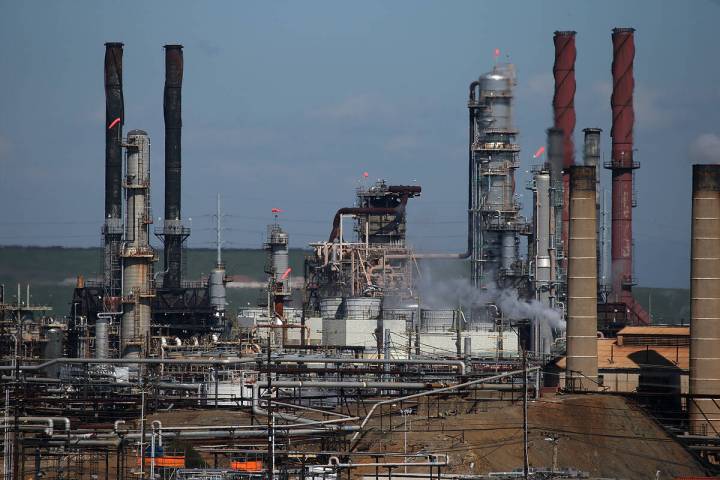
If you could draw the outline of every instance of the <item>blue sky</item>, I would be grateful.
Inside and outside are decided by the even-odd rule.
[[[642,167],[637,173],[638,206],[635,210],[636,272],[642,286],[688,286],[690,167],[693,160],[720,161],[720,63],[714,59],[720,4],[707,0],[690,2],[480,1],[136,2],[0,2],[0,201],[0,244],[98,246],[103,213],[104,129],[103,65],[104,41],[124,41],[125,129],[147,129],[152,140],[153,207],[156,218],[162,215],[163,183],[163,44],[180,42],[186,47],[183,99],[183,215],[194,230],[189,246],[211,246],[215,193],[224,195],[228,247],[258,247],[272,207],[284,208],[283,218],[294,247],[327,237],[333,211],[350,203],[363,170],[394,183],[419,183],[424,195],[410,204],[410,241],[421,251],[463,251],[465,228],[467,84],[491,67],[495,47],[518,68],[515,116],[523,149],[518,185],[524,187],[533,152],[544,143],[544,131],[551,124],[553,30],[577,30],[576,146],[581,144],[582,127],[603,127],[605,155],[610,151],[611,28],[618,26],[636,27],[636,146]]]

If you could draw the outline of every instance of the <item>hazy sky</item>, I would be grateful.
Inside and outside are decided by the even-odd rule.
[[[162,216],[164,43],[181,43],[186,47],[183,98],[183,215],[193,230],[189,246],[211,246],[216,191],[224,195],[228,247],[259,247],[272,207],[284,208],[283,220],[296,247],[327,237],[333,211],[352,202],[363,171],[393,183],[417,183],[423,186],[422,198],[411,200],[409,238],[419,250],[464,251],[465,228],[467,84],[492,66],[495,47],[518,68],[515,117],[523,150],[518,182],[527,204],[531,196],[524,190],[532,154],[545,141],[544,132],[551,122],[553,35],[554,30],[577,30],[576,146],[582,143],[582,127],[603,127],[605,159],[610,150],[611,30],[615,26],[636,27],[636,129],[638,206],[635,210],[636,274],[642,286],[688,286],[691,157],[710,162],[720,160],[720,66],[716,50],[720,3],[708,1],[431,1],[159,2],[59,1],[9,2],[0,0],[0,244],[99,246],[103,209],[104,135],[103,42],[124,41],[125,127],[147,129],[152,141],[153,206],[155,217]]]

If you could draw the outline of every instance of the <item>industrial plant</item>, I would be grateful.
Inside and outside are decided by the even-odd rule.
[[[671,478],[720,474],[720,271],[720,164],[692,166],[691,309],[690,325],[658,325],[634,296],[633,228],[634,184],[640,165],[634,157],[634,28],[612,30],[610,151],[604,156],[605,131],[597,125],[582,125],[582,140],[576,131],[575,92],[576,31],[554,32],[552,123],[542,126],[547,142],[534,156],[521,151],[515,109],[519,77],[514,64],[497,59],[478,69],[487,72],[468,80],[467,103],[455,105],[459,116],[468,112],[467,158],[455,158],[446,171],[467,193],[467,223],[456,230],[467,246],[464,252],[417,252],[409,238],[413,206],[433,189],[432,182],[419,185],[411,178],[364,180],[343,199],[331,198],[334,214],[305,247],[302,270],[292,268],[290,242],[295,230],[274,207],[263,239],[265,283],[255,303],[230,309],[227,288],[235,267],[223,262],[221,195],[217,194],[216,259],[199,280],[187,274],[187,241],[192,234],[182,210],[183,97],[203,94],[183,88],[185,64],[182,44],[164,45],[164,160],[152,156],[157,135],[125,116],[124,79],[148,74],[124,69],[124,58],[134,53],[122,43],[106,43],[104,61],[105,121],[105,217],[95,219],[102,235],[102,277],[88,279],[78,272],[67,312],[52,312],[30,302],[30,292],[5,284],[0,295],[0,386],[3,396],[3,480],[38,479],[362,479]],[[614,458],[623,453],[636,456],[638,476],[611,475]],[[433,266],[450,263],[462,266],[460,278],[432,278]],[[151,190],[164,181],[164,203],[161,218],[151,204]],[[151,178],[151,162],[163,162],[163,179]],[[521,186],[517,169],[530,171],[531,181]],[[610,170],[611,185],[601,185],[601,167]],[[611,188],[611,206],[604,207],[602,188]],[[510,466],[501,468],[494,458],[505,458]],[[607,467],[584,467],[596,460]]]

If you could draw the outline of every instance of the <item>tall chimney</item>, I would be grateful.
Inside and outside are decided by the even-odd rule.
[[[693,165],[692,194],[691,273],[690,367],[689,380],[689,395],[702,395],[708,398],[690,398],[689,407],[690,430],[693,434],[717,436],[720,431],[720,360],[720,279],[720,165]]]
[[[121,282],[120,251],[123,229],[122,222],[122,150],[121,143],[124,120],[124,102],[122,84],[122,73],[123,43],[105,43],[106,48],[104,63],[104,80],[106,105],[105,140],[105,222],[103,227],[104,243],[104,283],[107,297],[118,297],[120,293]]]
[[[575,72],[576,49],[575,44],[575,31],[554,31],[555,60],[553,70],[555,85],[553,104],[554,127],[563,130],[563,168],[567,169],[574,164],[574,153],[573,136],[576,120],[574,105],[574,98],[576,89]],[[567,170],[563,175],[564,206],[562,219],[563,223],[562,236],[564,252],[567,252],[568,210],[568,175]]]
[[[568,256],[568,304],[567,327],[566,388],[573,391],[589,391],[597,389],[598,368],[597,359],[597,275],[596,248],[597,244],[595,197],[596,169],[591,166],[572,166],[569,170],[569,190],[570,210]]]
[[[615,28],[612,33],[613,53],[612,71],[613,87],[611,102],[613,119],[611,132],[612,142],[611,162],[606,166],[612,170],[612,219],[611,232],[612,292],[614,301],[626,304],[631,323],[650,323],[649,316],[635,300],[632,294],[632,288],[635,283],[633,272],[633,261],[632,210],[635,204],[633,192],[633,170],[640,166],[633,158],[633,138],[634,116],[633,96],[634,86],[633,64],[635,53],[634,28]]]
[[[598,277],[600,280],[599,289],[604,292],[606,288],[604,281],[604,266],[602,244],[600,214],[600,186],[599,175],[597,175],[597,168],[600,162],[601,152],[600,147],[602,130],[599,128],[583,128],[584,137],[583,160],[584,165],[588,166],[592,166],[596,168],[596,208],[597,230],[598,246],[597,250],[598,272]]]
[[[163,233],[164,241],[165,276],[163,286],[171,288],[179,288],[182,280],[182,252],[183,243],[189,234],[189,229],[182,226],[181,207],[181,94],[183,71],[183,58],[182,45],[165,45],[165,54],[166,74],[164,91],[165,151],[165,217]]]

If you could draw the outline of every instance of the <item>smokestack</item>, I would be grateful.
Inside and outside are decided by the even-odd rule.
[[[576,89],[575,70],[576,49],[575,44],[575,31],[556,31],[553,38],[555,49],[555,60],[553,68],[555,87],[553,102],[553,109],[554,127],[563,130],[563,168],[566,170],[574,164],[574,153],[573,136],[576,120],[574,105],[574,97]],[[563,225],[562,237],[564,249],[567,253],[568,209],[568,185],[569,179],[567,171],[563,175],[564,196],[562,221]]]
[[[163,287],[180,288],[182,279],[182,244],[189,234],[189,229],[182,226],[181,207],[181,94],[183,71],[183,58],[182,45],[165,45],[166,73],[164,91],[165,151],[165,218],[163,234],[164,240],[165,275]]]
[[[596,174],[601,155],[600,146],[602,129],[597,128],[583,128],[584,136],[583,163],[587,166],[592,166],[596,168]],[[597,175],[596,182],[596,209],[597,229],[598,247],[597,251],[598,267],[598,275],[600,279],[604,279],[603,256],[603,251],[601,247],[602,242],[601,237],[600,206],[600,186],[599,175]],[[601,280],[600,290],[604,291],[606,287]]]
[[[601,134],[602,130],[599,128],[583,128],[584,136],[584,144],[583,159],[585,165],[597,167],[600,160],[600,148]]]
[[[631,323],[650,323],[649,315],[635,301],[632,294],[632,287],[635,283],[633,275],[633,262],[632,209],[635,203],[633,192],[633,170],[640,166],[633,158],[633,138],[634,116],[633,97],[634,85],[633,64],[635,53],[634,28],[615,28],[612,33],[613,51],[613,61],[612,66],[613,88],[611,103],[613,119],[611,132],[612,142],[611,162],[608,166],[612,171],[612,222],[611,231],[612,291],[615,302],[625,303],[630,313]]]
[[[694,434],[715,436],[720,429],[720,363],[717,356],[720,351],[720,165],[693,165],[692,195],[691,273],[690,369],[689,378],[689,395],[702,395],[708,398],[690,398],[689,408],[690,432]]]
[[[121,143],[124,120],[124,102],[122,84],[122,69],[123,43],[105,43],[106,49],[104,63],[104,79],[106,106],[105,138],[105,223],[103,228],[104,242],[104,283],[108,297],[120,296],[121,274],[119,256],[123,230],[122,223],[122,177],[122,150]]]
[[[567,327],[566,388],[573,391],[589,391],[597,389],[598,368],[597,363],[597,273],[596,250],[597,245],[596,226],[595,191],[596,175],[595,166],[572,166],[569,170],[569,190],[570,210],[568,257],[568,304]]]

